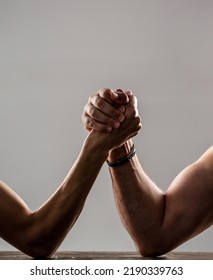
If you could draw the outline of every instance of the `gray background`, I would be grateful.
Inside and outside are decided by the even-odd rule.
[[[138,98],[140,111],[143,121],[143,129],[135,141],[139,157],[143,161],[145,169],[154,181],[165,190],[176,175],[186,166],[198,158],[212,143],[213,95],[212,91],[213,71],[213,1],[207,0],[107,0],[81,0],[71,1],[65,0],[7,1],[0,0],[0,127],[1,131],[0,160],[0,178],[13,188],[26,202],[32,210],[37,209],[53,192],[63,179],[76,158],[87,134],[81,122],[81,114],[88,97],[102,87],[131,89]],[[59,249],[63,250],[135,250],[133,243],[121,224],[114,203],[108,169],[104,166],[89,196],[82,214],[74,227]],[[212,228],[178,248],[178,250],[213,251]],[[1,240],[0,250],[13,250],[12,246]]]

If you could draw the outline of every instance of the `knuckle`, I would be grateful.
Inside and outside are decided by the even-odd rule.
[[[101,90],[98,92],[99,97],[111,103],[111,98],[112,90],[109,88],[105,88]]]
[[[118,123],[113,120],[108,120],[106,123],[107,125],[111,127],[115,127],[115,125],[116,123],[118,127],[119,125],[119,123]]]
[[[141,117],[140,116],[136,116],[136,118],[135,119],[138,124],[141,124]]]
[[[99,96],[100,96],[104,98],[104,97],[108,97],[112,90],[109,88],[102,88],[104,89],[100,89],[98,92]]]
[[[130,96],[130,101],[133,105],[134,106],[136,107],[137,105],[137,101],[138,103],[137,98],[136,96]]]
[[[88,125],[92,122],[91,121],[90,117],[87,117],[85,120],[85,124]]]
[[[132,116],[135,117],[137,116],[137,109],[134,107],[132,111]]]
[[[86,110],[86,106],[85,105],[81,116],[82,120],[84,119]]]
[[[82,116],[86,116],[84,115],[86,114],[88,110],[89,104],[86,104],[83,109],[83,110]]]
[[[94,99],[96,95],[90,95],[88,99],[88,103],[91,103],[93,99]]]
[[[86,114],[86,110],[84,110],[82,114],[81,119],[84,125],[86,125],[88,118],[89,117],[87,113]]]
[[[112,119],[114,119],[114,121],[117,121],[121,123],[124,122],[127,117],[127,115],[122,113],[119,111],[113,108],[112,108],[109,114]]]
[[[96,108],[93,106],[91,106],[88,111],[89,117],[90,115],[93,119],[95,117],[96,113]]]
[[[114,120],[111,120],[111,121],[115,120],[113,121],[119,121],[119,117],[120,119],[122,115],[116,110],[112,108],[111,108],[108,113],[108,115]]]
[[[92,120],[87,114],[83,113],[82,116],[82,121],[85,128],[87,129],[92,127]]]
[[[138,115],[134,120],[134,129],[137,133],[141,128],[142,126],[141,122],[141,119]]]
[[[99,98],[96,98],[95,102],[95,106],[98,108],[103,108],[101,107],[105,104],[102,103],[104,103],[102,99],[103,98],[97,97]]]
[[[89,116],[86,120],[86,126],[90,128],[94,127],[93,126],[93,121]]]
[[[141,120],[140,116],[138,116],[134,119],[136,119],[136,124],[139,126],[143,125],[141,124]]]
[[[129,116],[132,118],[136,118],[137,114],[137,109],[135,107],[131,107],[129,110]]]

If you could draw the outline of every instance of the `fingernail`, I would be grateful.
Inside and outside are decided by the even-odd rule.
[[[120,115],[119,117],[119,121],[122,122],[123,122],[125,118],[124,115]]]
[[[113,91],[113,95],[114,94],[116,98],[119,98],[119,96],[116,91]]]
[[[121,89],[116,89],[115,93],[116,92],[119,92],[120,94],[120,92],[124,93],[125,92]]]
[[[107,128],[107,132],[111,132],[112,131],[112,127],[108,126]]]
[[[124,106],[120,106],[118,109],[121,113],[125,113],[125,107]]]
[[[114,124],[114,128],[117,129],[120,125],[120,123],[119,122],[115,122]]]
[[[133,95],[132,91],[131,90],[127,90],[126,93],[128,96]]]

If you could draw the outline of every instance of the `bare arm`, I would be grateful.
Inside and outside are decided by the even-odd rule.
[[[74,224],[82,209],[88,194],[101,167],[107,156],[107,151],[102,150],[96,146],[95,142],[91,140],[91,135],[89,135],[84,145],[78,158],[66,177],[59,187],[49,200],[36,211],[32,212],[18,195],[2,182],[0,184],[0,236],[13,245],[25,253],[35,257],[46,257],[52,255],[61,243]]]
[[[200,159],[183,170],[175,179],[169,187],[166,193],[156,186],[145,172],[136,156],[123,166],[116,168],[110,168],[116,203],[123,223],[133,239],[140,253],[148,256],[159,255],[168,252],[212,225],[213,221],[213,150],[212,146]],[[94,119],[89,113],[89,108],[93,106],[93,112],[97,110],[95,102],[88,103],[84,110],[89,114],[82,119],[87,127],[87,119],[92,119],[91,128],[98,130],[102,128],[102,121],[105,125],[109,121],[108,117],[109,113],[108,108],[103,101],[102,106],[102,110],[99,106],[99,118]],[[109,161],[115,161],[128,154],[132,146],[132,142],[130,139],[121,147],[112,151],[109,156]],[[109,101],[110,96],[101,95],[102,99],[114,106],[113,102]],[[111,107],[109,111],[114,111]]]
[[[84,143],[81,151],[75,163],[64,180],[53,195],[35,212],[31,212],[23,200],[3,182],[0,182],[0,236],[14,246],[25,253],[34,257],[45,257],[50,256],[54,253],[76,221],[83,207],[89,192],[103,164],[107,158],[111,150],[123,145],[127,140],[137,134],[140,129],[140,118],[135,116],[134,103],[134,98],[132,98],[127,107],[123,119],[122,128],[109,134],[101,133],[95,131],[91,131]]]
[[[213,148],[210,148],[200,159],[183,170],[175,179],[169,187],[165,194],[156,186],[144,171],[136,156],[128,163],[118,168],[110,169],[116,201],[123,223],[132,237],[140,253],[147,256],[159,255],[168,252],[212,225],[213,219]],[[126,143],[122,148],[115,150],[111,153],[110,159],[114,160],[122,154],[128,153],[128,146]]]

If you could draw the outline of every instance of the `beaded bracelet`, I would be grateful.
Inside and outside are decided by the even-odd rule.
[[[126,163],[135,156],[136,152],[135,146],[133,145],[129,153],[129,154],[124,157],[113,162],[109,162],[107,159],[107,165],[108,163],[109,167],[116,168],[114,167],[119,167]]]

